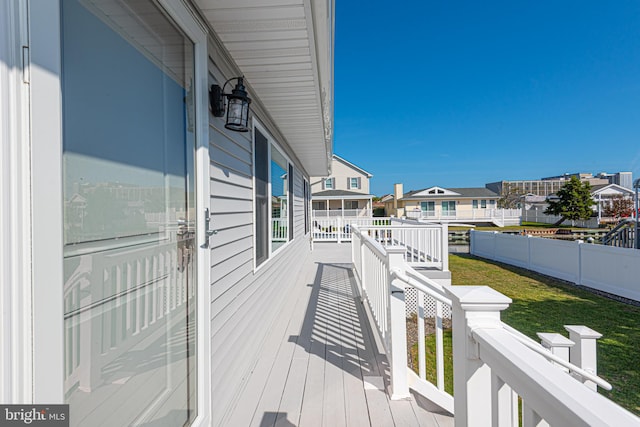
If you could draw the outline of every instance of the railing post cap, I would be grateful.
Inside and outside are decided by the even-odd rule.
[[[463,309],[470,311],[492,311],[496,310],[501,311],[507,308],[511,304],[512,299],[487,286],[453,286],[449,287],[445,287],[445,292],[453,302],[461,305]]]
[[[544,346],[548,348],[555,347],[571,347],[575,345],[575,343],[566,337],[558,333],[537,333],[537,335],[541,340]]]
[[[586,326],[582,325],[564,325],[564,328],[570,333],[574,333],[578,335],[581,339],[589,338],[598,339],[602,337],[602,334]]]

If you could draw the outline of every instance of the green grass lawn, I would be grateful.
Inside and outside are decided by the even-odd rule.
[[[613,391],[598,390],[604,395],[636,414],[640,415],[640,307],[631,306],[592,294],[560,281],[519,268],[486,260],[463,254],[450,254],[450,268],[454,285],[487,285],[510,297],[513,301],[510,307],[502,313],[502,320],[537,341],[536,332],[555,332],[568,336],[563,324],[585,325],[603,334],[598,343],[598,374],[612,384]],[[434,352],[435,343],[432,337],[427,337],[427,353]],[[427,362],[427,367],[435,367],[435,358]],[[447,390],[452,380],[446,377]],[[445,375],[452,368],[445,365]],[[450,357],[445,358],[450,364]]]

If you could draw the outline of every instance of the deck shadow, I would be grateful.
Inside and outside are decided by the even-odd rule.
[[[289,338],[308,352],[341,369],[345,373],[352,375],[361,380],[369,376],[381,377],[385,375],[387,362],[383,355],[379,353],[372,336],[363,306],[355,291],[355,282],[350,264],[334,263],[317,263],[317,270],[300,334]]]

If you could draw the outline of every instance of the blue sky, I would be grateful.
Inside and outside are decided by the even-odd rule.
[[[594,1],[475,1],[433,0],[392,3],[375,0],[370,2],[336,1],[335,92],[334,152],[373,174],[371,192],[378,195],[392,192],[394,182],[403,182],[405,191],[437,185],[445,187],[483,187],[485,183],[506,179],[534,179],[574,172],[633,171],[634,179],[640,177],[640,0]]]

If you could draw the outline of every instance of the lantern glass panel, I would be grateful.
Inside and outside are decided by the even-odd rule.
[[[246,102],[240,99],[234,98],[230,98],[229,101],[228,106],[227,125],[236,126],[246,126],[245,122],[248,115],[245,111],[247,106]]]

